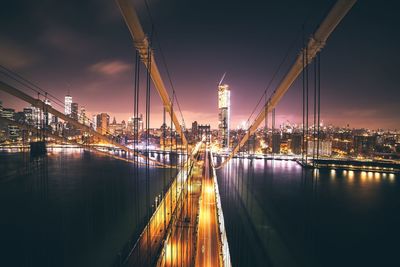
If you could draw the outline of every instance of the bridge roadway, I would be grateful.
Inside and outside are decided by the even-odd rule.
[[[180,170],[170,186],[164,197],[154,212],[145,228],[129,253],[122,262],[124,266],[151,266],[155,265],[160,254],[167,234],[171,232],[171,228],[173,228],[182,209],[184,204],[184,198],[186,197],[188,188],[188,177],[191,172],[193,167],[196,163],[189,157],[188,161],[185,162],[184,167]],[[191,155],[197,156],[202,143],[203,142],[199,142],[192,151]]]
[[[182,202],[181,200],[186,178],[183,178],[187,173],[180,174],[183,170],[177,174],[177,178],[172,183],[169,189],[166,193],[165,196],[150,219],[144,230],[137,241],[124,264],[127,266],[153,266],[155,263],[164,240],[164,238],[173,219],[180,211],[182,207]]]
[[[222,266],[222,263],[220,259],[221,251],[221,244],[219,238],[219,227],[217,217],[216,197],[214,181],[212,178],[212,173],[210,170],[210,160],[209,153],[206,151],[205,162],[203,172],[203,178],[201,199],[198,230],[197,248],[196,259],[196,266],[203,267],[207,267]]]
[[[199,205],[199,201],[201,193],[202,177],[202,171],[204,163],[203,161],[198,161],[198,163],[194,166],[192,174],[188,181],[188,193],[185,198],[181,212],[171,229],[170,233],[167,237],[165,243],[164,248],[158,260],[157,266],[194,266],[196,243],[196,238],[198,221]]]
[[[216,197],[214,185],[214,181],[211,174],[209,153],[203,150],[201,154],[203,159],[194,169],[193,175],[189,180],[189,194],[174,225],[171,232],[166,241],[163,252],[160,256],[157,266],[186,266],[213,267],[222,266],[222,262],[220,257],[222,250],[221,246],[217,216]]]

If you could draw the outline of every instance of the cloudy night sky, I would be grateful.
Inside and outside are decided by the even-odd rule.
[[[216,0],[212,1],[148,0],[156,37],[153,41],[156,59],[168,89],[170,89],[160,51],[161,45],[182,110],[185,121],[189,128],[192,120],[217,126],[217,85],[223,73],[227,72],[225,81],[231,88],[232,113],[231,118],[234,129],[241,121],[246,120],[288,51],[288,56],[268,92],[272,92],[294,60],[302,45],[302,36],[309,37],[335,1],[246,1]],[[133,114],[133,72],[135,52],[130,34],[113,0],[28,1],[16,0],[2,3],[0,11],[0,64],[13,70],[44,88],[61,99],[70,91],[74,101],[84,106],[89,114],[106,112],[120,120],[126,120]],[[324,122],[340,126],[400,129],[400,107],[399,72],[400,68],[398,6],[396,1],[368,1],[358,1],[332,34],[321,54],[321,117]],[[278,124],[285,121],[300,122],[302,106],[302,82],[300,76],[276,108]],[[156,128],[161,125],[162,106],[157,93],[153,89],[151,126]],[[143,0],[133,0],[146,33],[150,35],[152,27]],[[27,105],[0,92],[0,99],[5,107],[20,109]]]

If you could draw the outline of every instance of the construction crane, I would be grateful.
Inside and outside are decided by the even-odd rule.
[[[310,38],[305,48],[298,55],[295,62],[284,77],[276,89],[245,134],[238,144],[231,152],[227,158],[217,168],[223,167],[246,143],[250,137],[254,134],[269,112],[273,110],[290,87],[306,66],[311,63],[314,58],[321,50],[324,46],[328,38],[333,31],[343,18],[349,11],[356,2],[356,0],[338,0],[318,28]]]

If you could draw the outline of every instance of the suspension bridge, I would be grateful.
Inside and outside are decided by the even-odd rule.
[[[135,60],[134,95],[133,104],[135,117],[139,117],[139,102],[143,101],[140,85],[141,67],[145,68],[145,137],[146,149],[138,149],[139,129],[135,129],[133,146],[127,146],[108,133],[103,134],[100,128],[96,129],[78,119],[65,114],[49,104],[48,100],[59,104],[60,108],[65,108],[64,103],[55,97],[50,92],[39,87],[8,69],[2,68],[8,80],[0,82],[0,90],[30,104],[41,111],[41,114],[51,114],[69,125],[80,133],[81,138],[72,139],[46,126],[45,120],[40,120],[41,124],[33,126],[5,118],[0,118],[2,123],[15,126],[33,135],[30,139],[31,149],[42,147],[38,152],[46,150],[46,143],[51,142],[74,145],[132,163],[137,167],[142,166],[146,167],[146,179],[147,189],[150,182],[149,168],[169,168],[176,171],[175,178],[168,184],[155,208],[150,208],[151,199],[146,199],[146,222],[138,239],[130,241],[118,256],[115,266],[231,266],[231,256],[225,229],[224,215],[220,197],[216,174],[216,170],[226,167],[228,162],[238,154],[254,135],[267,117],[279,103],[296,79],[303,73],[303,125],[302,144],[303,152],[307,149],[308,140],[319,141],[320,59],[319,55],[330,35],[355,3],[355,0],[338,0],[313,34],[300,50],[293,64],[269,98],[266,98],[264,105],[236,146],[229,151],[223,161],[215,161],[214,151],[210,143],[210,133],[206,132],[197,143],[188,142],[183,126],[184,122],[175,90],[171,87],[170,94],[158,68],[155,54],[152,48],[152,38],[145,34],[134,6],[129,0],[115,0],[131,36],[136,53]],[[150,94],[153,87],[158,92],[163,106],[163,125],[170,124],[170,131],[163,129],[162,138],[172,140],[169,149],[165,145],[162,150],[154,151],[149,148],[151,104]],[[309,66],[314,63],[314,127],[312,133],[308,132]],[[277,266],[293,266],[290,260],[277,257],[272,259]],[[180,160],[174,162],[163,157],[150,157],[153,153],[180,156]],[[308,153],[304,153],[301,162],[305,165],[309,164]],[[311,159],[318,158],[318,148]],[[314,149],[319,146],[318,142],[314,142]],[[181,119],[176,115],[178,111],[181,115]],[[97,146],[100,142],[105,146]]]

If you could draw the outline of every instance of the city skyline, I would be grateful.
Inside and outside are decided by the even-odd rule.
[[[400,94],[397,71],[400,67],[397,2],[342,0],[263,1],[219,0],[186,1],[170,0],[79,0],[39,1],[19,0],[4,3],[0,12],[0,204],[3,216],[0,235],[4,244],[0,258],[1,266],[88,266],[105,267],[158,266],[162,267],[301,266],[396,266],[400,219],[398,215],[400,188]]]
[[[291,3],[293,10],[284,10],[284,4],[257,4],[259,11],[251,9],[252,17],[246,7],[242,11],[235,1],[227,5],[223,1],[215,4],[216,10],[225,4],[227,12],[221,13],[196,3],[193,7],[172,2],[168,5],[157,1],[150,1],[158,41],[154,41],[156,60],[163,66],[158,40],[163,50],[181,106],[186,126],[196,119],[200,123],[210,123],[214,129],[218,124],[218,106],[215,88],[222,73],[227,72],[226,82],[231,87],[231,121],[233,129],[247,119],[291,43],[296,40],[282,69],[268,92],[272,91],[301,47],[301,26],[308,16],[304,36],[308,36],[320,19],[320,14],[329,8],[332,3],[305,5]],[[73,3],[62,3],[64,8],[79,13],[79,24],[49,3],[45,4],[47,9],[54,11],[45,19],[40,18],[36,5],[27,2],[22,6],[12,3],[7,3],[8,12],[0,17],[5,29],[0,36],[0,62],[43,87],[61,99],[69,92],[77,103],[85,106],[89,115],[105,112],[119,121],[128,119],[133,113],[133,62],[134,54],[129,37],[114,3],[103,2],[88,2],[84,7],[76,11]],[[399,68],[395,45],[397,36],[392,34],[395,29],[395,8],[381,8],[371,3],[356,4],[348,17],[339,26],[322,54],[322,70],[321,117],[326,123],[341,126],[395,129],[400,129],[397,82],[394,70]],[[299,78],[276,109],[277,124],[287,121],[301,123],[301,79]],[[152,97],[156,107],[152,110],[151,127],[157,127],[162,124],[162,112],[157,94],[153,90]],[[0,92],[4,104],[21,109],[26,105]],[[138,11],[149,33],[151,28],[147,14],[142,2],[138,3]],[[209,22],[202,24],[197,15],[187,16],[195,7],[209,15]],[[30,10],[25,23],[17,23],[14,14],[24,14]],[[386,44],[385,50],[375,49],[387,35],[394,36]],[[281,22],[281,26],[264,27],[275,20]],[[239,31],[247,41],[254,39],[254,43],[236,39]],[[206,54],[202,52],[211,50],[204,40],[213,40],[211,52]],[[20,30],[29,22],[32,33]],[[238,29],[234,18],[241,13],[240,25]],[[374,7],[374,21],[367,19]],[[202,46],[194,55],[189,48],[197,49]],[[197,64],[189,65],[188,58]],[[188,20],[190,27],[181,21]]]

